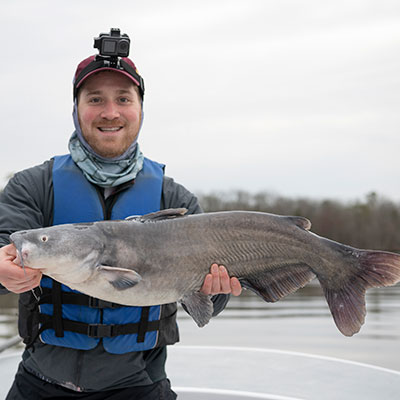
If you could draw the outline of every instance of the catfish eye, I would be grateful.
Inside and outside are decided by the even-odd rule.
[[[40,240],[43,242],[47,242],[48,238],[46,235],[44,235],[40,237]]]

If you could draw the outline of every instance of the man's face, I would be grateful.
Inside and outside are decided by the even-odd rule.
[[[115,157],[124,153],[136,138],[139,132],[141,115],[141,102],[133,82],[127,77],[120,73],[111,71],[103,71],[88,77],[80,90],[78,98],[78,117],[83,136],[88,143],[96,153],[104,157],[109,158]]]

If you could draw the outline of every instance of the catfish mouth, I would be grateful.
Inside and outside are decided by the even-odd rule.
[[[11,239],[11,243],[16,247],[16,251],[17,255],[15,259],[13,261],[15,264],[21,266],[25,273],[26,273],[25,269],[23,252],[22,251],[22,246],[18,245],[15,241]]]

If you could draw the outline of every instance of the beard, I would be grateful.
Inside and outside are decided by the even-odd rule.
[[[100,156],[106,158],[114,158],[120,156],[125,153],[136,140],[139,132],[140,124],[131,124],[121,120],[108,121],[102,120],[100,121],[95,121],[89,126],[82,126],[81,120],[80,123],[83,137],[95,153]],[[117,130],[112,130],[114,128]]]

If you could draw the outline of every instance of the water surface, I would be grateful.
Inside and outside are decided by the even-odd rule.
[[[237,346],[270,348],[281,350],[302,352],[340,358],[375,365],[400,371],[400,286],[370,290],[367,294],[367,314],[366,321],[359,333],[350,338],[342,335],[336,328],[321,290],[317,282],[313,282],[306,287],[276,303],[267,303],[246,290],[239,298],[232,297],[226,309],[203,328],[198,328],[192,319],[180,308],[178,315],[182,344],[189,345]],[[17,333],[17,320],[16,295],[0,296],[0,344]]]
[[[345,337],[337,330],[318,282],[313,283],[276,303],[267,303],[248,291],[238,298],[232,298],[224,311],[204,328],[198,328],[183,310],[179,314],[182,345],[209,345],[259,347],[301,352],[341,358],[354,361],[371,364],[400,371],[400,285],[393,287],[368,290],[366,301],[368,306],[366,320],[359,333],[351,337]]]

